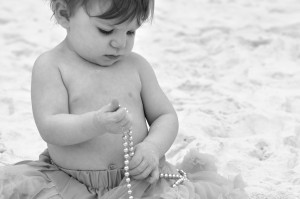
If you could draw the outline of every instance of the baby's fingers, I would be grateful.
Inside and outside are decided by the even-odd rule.
[[[107,112],[114,112],[118,110],[120,106],[119,103],[119,101],[115,99],[113,99],[110,103],[104,106],[100,109],[101,111],[106,113]]]
[[[159,179],[159,170],[157,166],[154,170],[153,169],[149,176],[147,180],[150,184],[154,183],[155,182]]]
[[[130,174],[133,176],[136,176],[140,174],[149,167],[147,163],[144,161],[142,161],[138,166],[130,170]]]
[[[152,169],[149,165],[148,167],[145,168],[147,169],[145,169],[140,173],[136,175],[132,175],[131,173],[131,175],[135,180],[139,180],[146,179],[149,175],[151,173]]]
[[[131,171],[138,167],[143,161],[143,156],[141,152],[135,147],[134,152],[135,150],[135,153],[133,157],[132,158],[129,163],[129,167],[131,170]]]
[[[128,131],[130,130],[128,129],[130,129],[132,125],[131,120],[129,115],[127,114],[124,119],[120,121],[119,124],[122,128],[123,130]]]
[[[126,118],[127,113],[127,109],[125,108],[120,108],[116,111],[111,113],[110,116],[112,121],[116,123],[119,123]]]

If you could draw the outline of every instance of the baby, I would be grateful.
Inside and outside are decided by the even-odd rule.
[[[129,173],[131,180],[132,195],[136,198],[199,198],[216,199],[229,193],[228,188],[224,188],[229,182],[219,176],[213,171],[207,171],[203,173],[199,170],[189,175],[190,182],[184,172],[180,171],[186,182],[172,188],[177,174],[179,176],[175,167],[165,161],[164,155],[173,143],[178,131],[178,119],[173,107],[158,84],[155,74],[150,64],[139,54],[132,52],[136,32],[143,23],[152,18],[154,7],[154,0],[51,0],[51,6],[57,23],[66,30],[66,37],[60,44],[39,56],[34,65],[32,75],[32,102],[34,118],[41,136],[47,144],[48,148],[40,157],[39,161],[25,161],[3,168],[0,177],[0,190],[5,198],[73,198],[77,199],[104,198],[110,199],[127,198],[128,178],[124,178],[124,158],[123,133],[131,131],[134,145],[129,164]],[[192,157],[185,161],[189,167],[200,168],[197,161],[201,158],[196,151]],[[240,194],[237,198],[242,199]]]
[[[56,165],[64,168],[86,170],[102,170],[112,167],[123,168],[123,157],[122,132],[132,129],[135,146],[135,155],[130,162],[131,176],[135,179],[143,179],[151,175],[150,182],[158,179],[158,162],[170,147],[176,136],[178,127],[177,117],[173,107],[158,84],[153,70],[148,62],[141,56],[132,52],[136,31],[141,25],[153,12],[153,0],[131,1],[108,0],[70,1],[57,0],[52,2],[52,6],[56,20],[67,32],[66,38],[54,48],[40,56],[34,64],[32,76],[32,101],[34,117],[41,136],[47,143],[51,158]],[[150,129],[146,128],[148,122]]]

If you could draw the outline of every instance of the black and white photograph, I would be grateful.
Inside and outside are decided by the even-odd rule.
[[[300,0],[25,0],[0,0],[0,199],[175,199],[300,199]]]

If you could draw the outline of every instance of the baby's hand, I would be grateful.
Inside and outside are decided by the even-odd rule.
[[[121,108],[119,104],[118,100],[112,100],[110,104],[104,106],[99,110],[96,112],[95,117],[95,124],[99,129],[103,129],[107,132],[115,134],[123,133],[123,131],[128,131],[131,127],[131,121],[128,112],[129,111],[125,108]]]
[[[159,162],[159,154],[155,146],[151,143],[146,142],[142,142],[135,146],[135,153],[131,160],[130,159],[129,168],[130,168],[129,172],[133,179],[140,180],[147,179],[148,183],[153,183],[158,180],[159,176],[159,168],[158,170]]]

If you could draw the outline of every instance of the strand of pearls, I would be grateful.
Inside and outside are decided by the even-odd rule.
[[[123,137],[124,155],[124,169],[125,173],[124,174],[126,179],[128,191],[129,199],[133,199],[131,187],[131,180],[129,174],[129,162],[131,158],[134,154],[133,141],[132,134],[132,130],[128,130],[130,131],[124,131],[123,133]]]
[[[171,186],[174,188],[179,185],[186,181],[189,181],[187,177],[186,171],[185,173],[183,170],[179,170],[177,169],[178,174],[161,173],[160,173],[159,177],[161,178],[170,179],[170,180],[172,179],[176,180],[175,183]]]
[[[124,172],[126,182],[127,184],[129,199],[133,199],[131,187],[131,180],[129,174],[129,162],[132,156],[133,157],[134,156],[133,139],[132,134],[132,130],[128,130],[130,131],[124,131],[123,134],[124,157],[124,168],[125,174]],[[164,173],[160,173],[159,177],[162,178],[169,179],[171,180],[172,179],[176,180],[174,184],[171,186],[174,188],[186,181],[189,181],[187,177],[187,173],[182,170],[179,170],[177,169],[178,174],[172,174]]]

